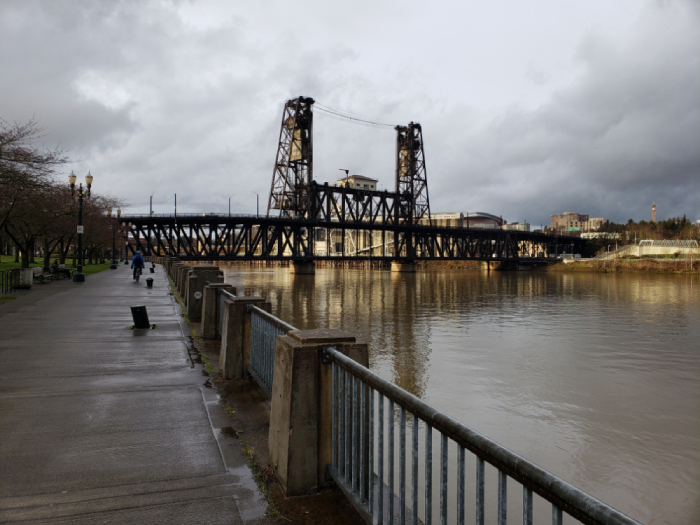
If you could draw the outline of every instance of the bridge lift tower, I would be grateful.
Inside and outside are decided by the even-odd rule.
[[[267,211],[268,217],[273,209],[280,210],[280,215],[292,218],[304,218],[309,208],[310,202],[309,192],[313,176],[313,153],[312,142],[313,120],[312,106],[314,102],[313,98],[299,97],[286,102],[283,113],[280,135]]]
[[[280,210],[280,216],[300,219],[308,217],[314,196],[313,173],[313,98],[301,97],[287,101],[284,107],[277,153],[267,211],[269,217],[271,210]],[[431,218],[421,124],[411,122],[406,126],[396,126],[396,149],[395,192],[388,195],[394,199],[394,216],[396,225],[413,225],[426,220],[431,224]],[[411,235],[396,231],[394,239],[394,250],[397,258],[401,252],[412,255]],[[357,198],[366,198],[362,191],[348,189],[358,193]]]

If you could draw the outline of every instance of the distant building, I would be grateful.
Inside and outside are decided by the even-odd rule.
[[[347,187],[355,189],[372,190],[372,191],[376,190],[378,180],[367,177],[360,175],[351,175],[337,181],[336,186],[341,187]]]
[[[506,223],[501,217],[484,212],[449,212],[447,213],[431,213],[432,225],[440,227],[469,228],[475,228],[488,229],[499,228]],[[421,224],[428,224],[428,219],[425,218],[420,221]]]
[[[569,233],[574,233],[593,232],[598,231],[605,221],[605,218],[590,218],[589,215],[572,212],[565,212],[562,214],[551,216],[551,228],[556,234]]]
[[[523,223],[521,224],[517,222],[513,222],[511,223],[507,223],[503,225],[503,229],[505,230],[518,231],[530,232],[530,224],[528,223]]]

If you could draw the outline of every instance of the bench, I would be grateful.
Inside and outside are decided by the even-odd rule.
[[[32,268],[33,276],[33,281],[40,281],[43,285],[45,282],[49,282],[54,279],[54,275],[48,274],[50,275],[44,274],[42,268],[38,267],[34,267],[36,268]]]
[[[50,273],[53,277],[55,279],[72,278],[73,270],[66,268],[65,264],[60,264],[62,265],[58,265],[58,269],[55,269],[54,266],[49,267]]]

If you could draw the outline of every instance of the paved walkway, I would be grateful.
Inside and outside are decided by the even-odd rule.
[[[266,508],[235,438],[226,436],[226,428],[231,424],[199,365],[193,364],[188,347],[189,328],[181,319],[179,306],[170,294],[166,276],[159,265],[154,275],[144,274],[140,284],[133,283],[128,265],[90,276],[83,285],[66,280],[38,286],[16,301],[0,306],[0,523],[205,523],[209,525],[267,523]],[[146,305],[155,330],[129,330],[133,323],[129,306]],[[154,289],[146,289],[145,277],[155,277]]]

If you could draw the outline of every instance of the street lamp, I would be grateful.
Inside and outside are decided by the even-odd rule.
[[[230,218],[231,214],[231,198],[236,194],[231,194],[233,195],[229,196],[228,201],[229,208],[228,215]]]
[[[116,221],[112,216],[112,210],[110,207],[109,211],[110,219],[112,220],[113,240],[112,257],[112,261],[110,269],[117,269],[116,252],[116,225],[121,214],[121,209],[116,209]]]
[[[83,213],[83,197],[90,197],[90,191],[93,180],[93,177],[90,172],[86,175],[85,179],[87,186],[85,192],[81,182],[77,192],[79,205],[78,214],[78,225],[77,229],[78,239],[78,265],[77,270],[73,277],[74,282],[85,282],[85,276],[82,271],[83,263],[82,245],[83,225],[82,221]],[[69,176],[69,181],[71,189],[71,195],[73,199],[75,196],[75,183],[77,178],[72,170]]]
[[[256,194],[256,217],[259,217],[259,194],[256,192],[252,191],[252,193]]]

